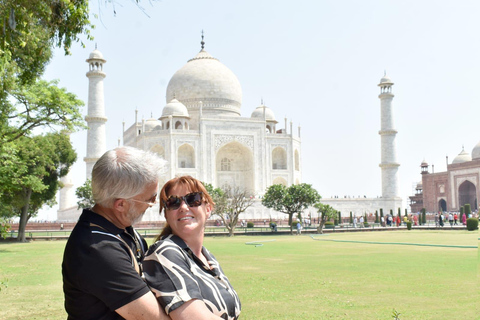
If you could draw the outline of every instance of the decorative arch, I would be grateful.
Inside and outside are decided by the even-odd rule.
[[[278,184],[282,185],[287,186],[287,182],[284,178],[280,177],[278,177],[274,179],[272,184]]]
[[[181,121],[176,121],[175,124],[175,129],[183,129],[183,126]]]
[[[254,159],[252,151],[244,145],[236,141],[228,143],[218,149],[215,160],[216,166],[216,185],[221,186],[237,187],[253,194],[255,190],[254,167]]]
[[[440,199],[438,203],[438,211],[446,212],[447,210],[447,201],[446,203],[445,199]]]
[[[273,131],[272,127],[269,125],[267,125],[266,128],[266,132],[268,133],[272,133]]]
[[[163,146],[156,144],[150,148],[150,151],[155,153],[164,159],[165,159],[165,148],[164,150]]]
[[[472,209],[472,210],[476,210],[478,207],[477,199],[476,194],[476,189],[475,185],[471,182],[467,180],[466,180],[459,186],[458,193],[459,201],[459,206],[463,206],[466,204],[470,204]]]
[[[195,157],[194,148],[189,144],[185,143],[178,148],[178,155],[177,157],[178,161],[178,165],[177,163],[178,168],[195,168]]]
[[[295,170],[297,171],[301,170],[299,169],[300,165],[299,153],[297,149],[296,149],[294,154],[295,162]]]
[[[285,149],[281,147],[277,147],[273,149],[272,154],[272,169],[275,170],[286,170],[287,168],[287,154]]]

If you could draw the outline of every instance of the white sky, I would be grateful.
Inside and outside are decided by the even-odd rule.
[[[101,20],[95,20],[94,41],[86,43],[86,49],[74,45],[71,56],[65,57],[59,49],[43,77],[48,80],[60,79],[60,85],[86,102],[83,113],[87,112],[88,90],[88,65],[85,61],[97,45],[107,61],[103,68],[107,75],[104,81],[107,122],[107,149],[115,148],[122,133],[122,120],[128,128],[134,121],[134,109],[138,108],[140,118],[159,117],[165,104],[166,87],[172,75],[200,51],[201,29],[205,32],[205,49],[235,73],[241,83],[243,92],[242,116],[249,117],[262,100],[273,111],[279,123],[276,128],[284,128],[284,117],[293,122],[294,134],[301,125],[303,182],[310,183],[324,197],[349,195],[375,197],[381,195],[380,146],[380,107],[378,83],[385,70],[394,83],[393,113],[397,133],[397,160],[401,165],[399,169],[399,190],[405,206],[407,197],[413,194],[413,185],[420,180],[420,164],[423,159],[435,166],[435,172],[446,171],[446,155],[450,163],[464,146],[469,153],[480,140],[480,94],[478,76],[480,72],[480,44],[478,40],[480,0],[443,1],[417,0],[390,1],[386,0],[343,1],[223,0],[167,0],[151,3],[146,0],[141,2],[149,18],[137,8],[133,1],[121,1],[122,5],[116,4],[114,17],[112,6],[92,0],[92,12],[100,12]],[[71,136],[79,158],[73,169],[75,188],[83,184],[85,178],[86,130]],[[41,212],[38,219],[56,219],[56,207]]]

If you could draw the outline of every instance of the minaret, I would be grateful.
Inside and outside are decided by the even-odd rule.
[[[59,191],[59,206],[58,211],[61,212],[71,208],[73,206],[75,206],[75,194],[73,189],[72,189],[74,185],[72,181],[72,169],[70,168],[69,172],[64,176],[60,179],[62,186]],[[70,138],[71,133],[66,131],[61,132],[66,135]]]
[[[395,141],[397,132],[394,128],[392,109],[392,101],[394,96],[392,92],[392,87],[394,83],[385,74],[378,85],[381,90],[379,96],[381,103],[381,128],[379,132],[381,139],[381,162],[380,164],[382,176],[382,197],[390,199],[399,199],[398,192],[398,168],[401,164],[397,163],[396,154],[396,146]]]
[[[101,52],[95,49],[86,61],[89,63],[89,71],[85,74],[89,80],[88,109],[88,113],[85,119],[88,125],[86,158],[85,156],[84,160],[86,163],[86,178],[91,180],[91,173],[95,163],[106,150],[106,130],[105,125],[107,121],[105,114],[104,98],[103,79],[107,76],[103,71],[103,65],[106,61]]]

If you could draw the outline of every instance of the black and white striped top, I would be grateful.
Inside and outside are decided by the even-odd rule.
[[[184,303],[194,299],[202,300],[213,313],[226,320],[238,319],[241,308],[239,297],[231,285],[214,257],[206,248],[202,246],[202,252],[208,262],[209,266],[205,266],[199,258],[195,256],[189,247],[179,236],[169,235],[164,237],[151,246],[143,262],[143,268],[145,280],[155,295],[167,314],[179,307]]]

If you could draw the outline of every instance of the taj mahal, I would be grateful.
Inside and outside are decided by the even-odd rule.
[[[123,124],[123,145],[155,152],[166,160],[168,165],[161,178],[160,187],[171,178],[182,175],[190,175],[215,187],[237,187],[248,192],[254,200],[254,204],[240,219],[284,219],[286,215],[264,207],[260,200],[268,187],[274,184],[292,185],[302,183],[301,131],[285,118],[283,123],[279,123],[273,110],[262,103],[248,116],[242,116],[242,88],[235,74],[206,50],[202,35],[201,50],[172,76],[167,86],[166,97],[161,114],[153,114],[146,120],[138,118],[138,111],[131,111],[135,119],[133,124]],[[386,75],[380,80],[381,122],[380,132],[382,156],[380,167],[382,171],[382,197],[373,199],[357,199],[353,202],[342,199],[323,199],[322,203],[327,203],[342,211],[351,211],[359,215],[382,208],[386,210],[399,208],[402,203],[397,187],[397,173],[399,165],[396,159],[395,142],[396,130],[393,123],[392,100],[394,96],[392,90],[393,82]],[[106,121],[103,82],[106,76],[104,69],[105,59],[100,51],[95,48],[86,61],[89,67],[86,75],[89,80],[88,113],[85,118],[88,126],[87,141],[87,152],[84,160],[86,164],[86,179],[90,178],[92,169],[96,161],[106,150]],[[60,191],[58,221],[75,221],[79,216],[71,177],[67,176],[62,178],[63,187]],[[142,221],[156,221],[164,219],[158,215],[158,205],[147,210]],[[308,214],[312,217],[317,215],[313,208]]]

